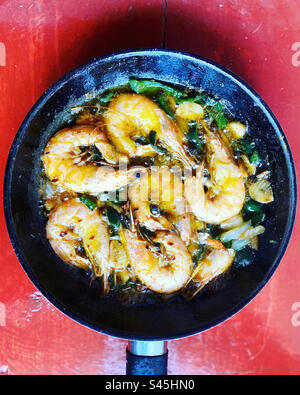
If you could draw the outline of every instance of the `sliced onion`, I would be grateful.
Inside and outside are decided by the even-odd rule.
[[[244,248],[248,245],[250,244],[250,240],[248,239],[235,239],[237,240],[233,240],[231,246],[234,250],[238,251]]]
[[[249,186],[249,194],[251,198],[259,202],[264,204],[272,202],[274,199],[274,197],[271,185],[269,181],[265,179],[262,178],[257,181]]]
[[[228,230],[237,227],[242,224],[243,224],[244,221],[242,215],[240,214],[237,215],[227,220],[220,224],[221,229]]]
[[[237,251],[238,251],[244,248],[248,245],[255,249],[259,248],[258,247],[258,240],[257,236],[265,231],[264,227],[260,225],[259,225],[255,227],[251,227],[251,226],[242,233],[235,239],[232,242],[231,247]]]
[[[254,237],[259,235],[260,234],[264,233],[265,229],[262,225],[258,225],[258,226],[249,228],[243,233],[239,236],[239,239],[251,239]]]
[[[251,225],[251,221],[247,221],[249,222],[244,223],[240,226],[230,230],[221,234],[220,238],[223,243],[225,243],[235,239],[238,239],[240,235],[244,233]]]

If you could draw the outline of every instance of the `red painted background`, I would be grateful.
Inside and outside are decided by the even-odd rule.
[[[1,183],[10,146],[21,122],[30,108],[47,87],[69,70],[93,57],[117,50],[137,47],[162,46],[189,51],[215,60],[238,74],[252,85],[268,103],[283,126],[291,147],[297,169],[300,165],[300,133],[299,129],[300,97],[300,55],[296,52],[300,47],[300,0],[154,0],[7,0],[0,2],[0,127],[2,141],[0,145],[0,169]],[[300,313],[300,289],[299,285],[300,223],[297,217],[293,235],[286,254],[276,273],[261,293],[243,310],[225,323],[204,333],[188,338],[169,342],[169,374],[300,374]],[[63,315],[45,300],[29,281],[18,262],[10,244],[1,207],[0,226],[0,374],[125,374],[125,341],[98,334],[81,326]]]

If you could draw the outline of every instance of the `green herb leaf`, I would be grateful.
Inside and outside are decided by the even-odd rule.
[[[228,122],[227,118],[225,115],[225,106],[220,102],[218,102],[210,108],[209,113],[212,118],[217,124],[218,129],[221,130],[225,128],[227,126]]]
[[[88,195],[84,194],[79,197],[81,202],[85,204],[89,209],[93,211],[97,206],[97,202],[96,199]]]
[[[106,105],[112,100],[114,96],[114,92],[110,91],[106,92],[108,93],[103,94],[100,98],[100,104],[104,106],[105,105]]]
[[[201,141],[199,137],[198,131],[198,127],[196,121],[193,121],[189,123],[189,129],[187,135],[187,139],[189,143],[190,147],[195,149],[197,153],[197,157],[203,153],[204,151],[204,145]]]
[[[250,163],[257,165],[259,165],[261,162],[261,158],[257,150],[255,149],[250,157]]]
[[[121,216],[119,212],[117,210],[110,206],[109,205],[106,209],[106,216],[108,220],[110,226],[114,235],[117,235],[119,230],[119,227],[121,223]]]
[[[162,91],[166,92],[170,94],[176,98],[180,98],[186,96],[187,96],[186,93],[157,81],[147,80],[139,80],[132,78],[130,78],[129,83],[131,89],[135,92],[139,94],[144,94],[155,95]]]

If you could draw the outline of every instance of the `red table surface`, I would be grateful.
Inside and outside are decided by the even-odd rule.
[[[0,2],[0,125],[2,140],[0,147],[0,167],[2,181],[9,149],[18,128],[26,114],[45,89],[66,72],[94,57],[117,50],[137,47],[162,46],[189,51],[215,60],[235,72],[252,85],[271,107],[286,133],[298,169],[300,164],[299,112],[300,108],[300,52],[300,0],[198,0],[85,0],[7,0]],[[210,330],[192,337],[169,342],[169,374],[300,374],[300,292],[299,288],[300,224],[298,217],[290,243],[279,268],[262,292],[244,309],[226,322]],[[10,243],[1,209],[0,268],[0,374],[125,374],[125,341],[99,334],[80,325],[65,316],[50,304],[31,283],[18,262]]]

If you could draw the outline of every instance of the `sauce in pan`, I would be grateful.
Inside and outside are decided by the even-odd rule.
[[[41,192],[41,207],[47,218],[46,232],[52,247],[62,260],[90,272],[92,277],[100,279],[104,293],[111,293],[133,303],[141,300],[142,295],[149,293],[166,299],[179,294],[190,299],[206,286],[223,276],[235,264],[246,265],[251,263],[252,252],[259,248],[259,235],[265,231],[264,223],[265,217],[264,206],[273,201],[272,187],[269,181],[268,163],[260,154],[258,148],[249,134],[247,125],[234,118],[225,102],[203,91],[196,92],[178,88],[158,81],[133,79],[126,86],[118,87],[104,93],[92,102],[70,109],[70,120],[67,127],[56,132],[46,146],[42,157],[43,173]]]

